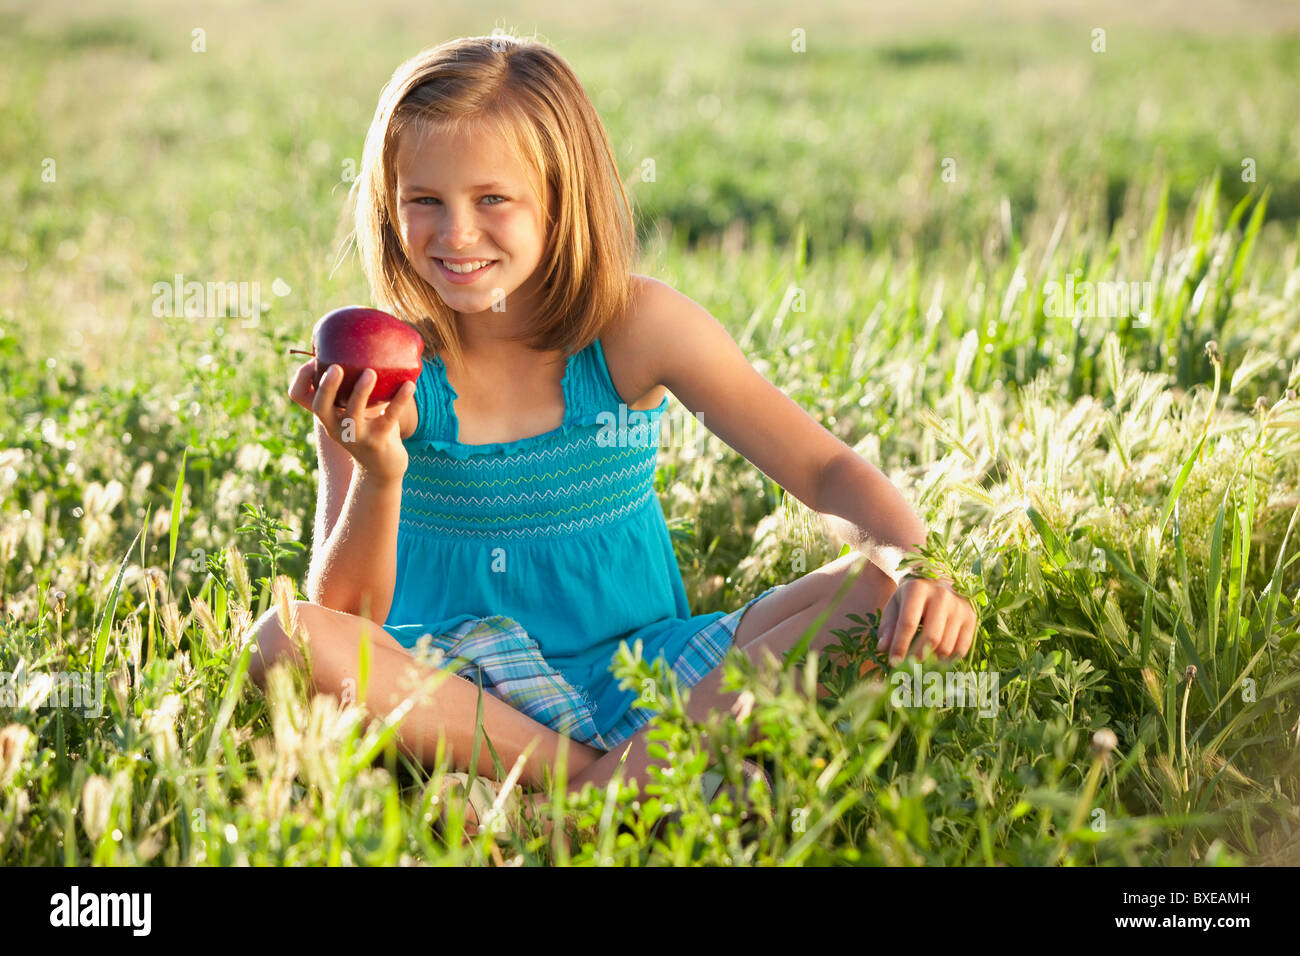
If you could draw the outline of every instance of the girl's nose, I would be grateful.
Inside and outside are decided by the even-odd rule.
[[[473,244],[477,237],[477,231],[472,214],[446,210],[438,229],[440,241],[449,248],[457,248]]]

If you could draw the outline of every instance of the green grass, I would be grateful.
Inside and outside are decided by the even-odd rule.
[[[376,6],[368,23],[292,10],[212,19],[156,13],[2,14],[0,109],[0,312],[1,670],[102,675],[104,714],[1,697],[0,861],[8,864],[557,863],[1184,865],[1300,862],[1297,488],[1300,367],[1300,164],[1285,96],[1300,42],[1295,25],[1225,36],[1107,16],[1108,53],[1089,50],[1089,24],[1022,18],[928,25],[807,16],[808,53],[792,53],[788,27],[722,19],[728,28],[626,30],[581,15],[536,26],[575,66],[604,117],[641,218],[645,272],[662,278],[718,315],[763,374],[895,481],[934,532],[928,550],[975,597],[981,626],[962,673],[999,675],[999,713],[892,705],[889,689],[808,658],[771,673],[729,657],[730,679],[753,695],[746,721],[689,721],[667,673],[629,659],[621,672],[668,688],[656,729],[665,769],[657,794],[590,787],[561,820],[574,845],[550,841],[535,820],[462,841],[460,804],[434,829],[441,780],[396,753],[393,726],[363,726],[357,708],[307,694],[301,675],[277,670],[267,695],[249,683],[239,630],[271,605],[275,581],[302,597],[317,489],[309,416],[289,401],[286,347],[306,341],[316,316],[370,296],[354,260],[335,269],[338,213],[378,90],[397,63],[427,42],[492,28],[460,12],[421,23],[407,6]],[[694,611],[726,610],[839,554],[812,514],[712,436],[699,458],[665,448],[657,482]],[[236,316],[154,317],[153,284],[186,279],[286,284],[254,325]],[[716,759],[733,775],[747,753],[776,767],[776,792],[741,819],[724,800],[705,808],[691,781]],[[1046,288],[1073,282],[1151,283],[1140,315],[1055,315]],[[842,636],[851,657],[872,654],[874,619]],[[664,842],[646,836],[668,803],[684,817]],[[837,693],[814,704],[806,690],[817,677]],[[1098,729],[1116,734],[1112,753],[1092,748]],[[207,29],[207,52],[191,52],[193,28]]]

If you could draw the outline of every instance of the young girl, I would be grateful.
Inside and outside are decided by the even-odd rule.
[[[884,609],[881,634],[893,633],[893,656],[928,648],[945,657],[965,655],[974,633],[974,611],[942,581],[894,578],[856,553],[752,598],[736,611],[692,615],[654,484],[660,425],[669,390],[710,429],[804,503],[901,552],[925,539],[924,525],[888,481],[757,373],[707,311],[661,282],[631,273],[636,253],[632,211],[601,121],[567,62],[542,44],[494,35],[456,40],[422,52],[398,68],[383,92],[366,140],[356,194],[355,237],[375,301],[420,331],[427,344],[421,376],[385,404],[365,408],[375,376],[367,371],[344,408],[334,407],[340,371],[333,368],[313,390],[310,361],[299,369],[289,394],[314,413],[322,474],[308,596],[292,608],[307,634],[316,688],[337,693],[355,684],[360,640],[373,642],[367,703],[386,713],[413,692],[406,675],[441,667],[455,675],[411,709],[400,725],[402,747],[431,765],[443,737],[456,769],[468,770],[481,682],[484,730],[507,770],[531,747],[521,780],[541,788],[542,768],[566,757],[570,784],[606,783],[626,753],[623,778],[648,782],[643,728],[651,712],[632,705],[642,688],[622,689],[610,669],[621,642],[664,660],[691,694],[688,710],[697,720],[736,698],[720,692],[720,661],[733,642],[756,661],[765,650],[780,657],[832,603],[837,604],[811,644],[820,650],[857,614]],[[259,621],[253,675],[260,683],[272,658],[297,655],[275,611]],[[493,776],[491,753],[482,746],[477,773]]]

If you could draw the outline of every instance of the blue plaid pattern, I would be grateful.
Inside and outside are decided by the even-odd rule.
[[[467,621],[443,634],[422,636],[411,652],[429,663],[472,681],[532,719],[586,745],[609,751],[631,737],[655,715],[653,709],[633,707],[603,735],[598,730],[592,705],[585,692],[568,681],[546,661],[536,643],[516,620],[498,615]],[[722,661],[733,640],[741,617],[750,606],[777,589],[769,588],[739,609],[712,622],[695,635],[671,668],[683,690],[696,684]]]
[[[608,750],[596,728],[591,705],[586,696],[546,662],[538,646],[519,623],[510,618],[497,615],[466,622],[441,635],[421,637],[412,650],[418,656],[482,686],[483,690],[504,701],[529,717],[580,742]],[[430,653],[435,649],[442,652],[441,661]]]
[[[726,615],[711,623],[695,635],[671,669],[677,677],[679,687],[685,689],[694,686],[719,664],[732,644],[742,615],[754,604],[783,585],[767,589],[749,601],[741,608]],[[625,714],[622,719],[604,734],[607,751],[627,740],[652,719],[656,712],[651,709],[632,706]]]

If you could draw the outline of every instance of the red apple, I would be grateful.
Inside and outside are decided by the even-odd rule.
[[[314,327],[311,352],[290,349],[292,353],[313,355],[315,359],[313,384],[318,389],[323,374],[332,365],[339,365],[343,372],[334,404],[341,405],[347,402],[360,375],[367,368],[373,369],[377,377],[367,402],[367,407],[391,400],[404,383],[418,379],[422,369],[423,338],[414,328],[384,311],[360,306],[350,306],[333,310],[321,318]]]

